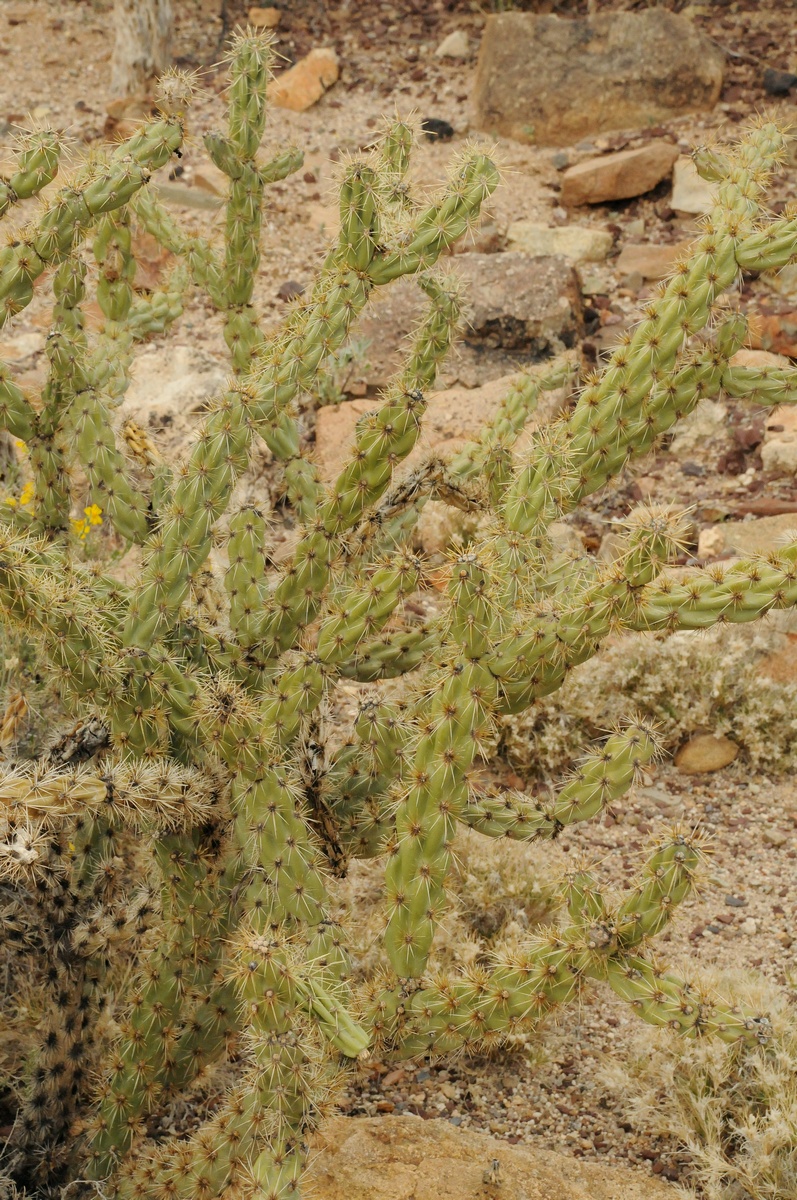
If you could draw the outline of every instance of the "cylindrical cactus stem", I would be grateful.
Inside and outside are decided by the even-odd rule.
[[[636,1015],[648,1023],[659,1026],[666,1026],[685,1037],[713,1036],[729,1044],[764,1045],[770,1040],[772,1032],[770,1021],[766,1016],[740,1003],[729,1002],[718,996],[700,991],[676,975],[661,969],[645,957],[637,954],[615,956],[606,965],[606,979],[616,994],[629,1003]]]
[[[317,654],[327,668],[337,667],[340,662],[349,658],[366,639],[379,632],[391,617],[400,603],[418,589],[420,578],[420,562],[413,555],[404,554],[389,565],[376,568],[354,589],[329,606],[331,611],[320,627],[317,642]]]
[[[372,702],[363,703],[355,724],[355,737],[340,748],[330,762],[325,781],[327,795],[340,829],[343,846],[354,858],[370,858],[382,852],[394,831],[394,790],[399,791],[402,775],[411,762],[411,748],[416,732],[403,706]]]
[[[384,944],[398,977],[415,977],[422,974],[445,899],[444,886],[457,819],[467,803],[466,773],[489,740],[498,686],[481,659],[489,649],[494,613],[489,576],[476,556],[460,556],[453,565],[449,594],[451,599],[449,626],[453,656],[440,675],[422,720],[427,730],[420,740],[407,775],[409,786],[398,807],[396,819],[397,842],[386,869],[386,887],[389,914]]]
[[[389,631],[373,641],[363,644],[351,658],[339,665],[338,670],[342,676],[363,683],[394,678],[414,670],[428,660],[438,644],[436,634],[426,625],[420,625],[415,628],[403,631]]]
[[[640,630],[709,628],[720,623],[744,623],[756,620],[771,610],[791,607],[797,600],[797,543],[769,555],[766,559],[751,559],[735,562],[727,566],[720,564],[709,573],[695,571],[690,577],[676,578],[666,574],[649,585],[642,594],[637,612],[625,622],[626,628]]]
[[[573,776],[549,802],[533,799],[514,791],[490,795],[471,793],[467,807],[459,815],[463,823],[488,836],[525,840],[556,837],[562,829],[574,823],[592,819],[625,794],[633,783],[641,767],[656,756],[658,748],[655,732],[642,722],[632,722],[608,738],[601,750],[585,758],[574,771]]]
[[[265,600],[267,590],[265,545],[267,524],[262,512],[255,507],[247,507],[234,514],[230,521],[227,550],[228,564],[224,582],[230,604],[229,621],[238,643],[245,651],[255,643],[258,619]]]
[[[0,325],[31,302],[35,280],[51,265],[57,265],[75,249],[90,228],[101,215],[123,206],[148,181],[150,172],[165,164],[182,143],[182,125],[179,116],[164,116],[152,122],[113,152],[106,164],[91,164],[80,173],[72,186],[64,188],[49,201],[36,225],[22,233],[16,243],[0,252]]]
[[[670,921],[673,907],[681,903],[693,888],[695,875],[702,862],[700,839],[676,835],[664,841],[645,865],[639,883],[624,900],[615,916],[615,926],[618,943],[625,951],[638,946],[643,940],[659,933]]]
[[[8,178],[0,177],[0,219],[4,216],[11,206],[39,194],[57,175],[62,147],[59,135],[54,130],[42,129],[24,133],[17,142],[16,168]]]
[[[119,1045],[108,1066],[96,1117],[90,1126],[87,1168],[91,1178],[103,1178],[139,1135],[142,1116],[150,1112],[164,1091],[183,1087],[223,1052],[227,1036],[237,1025],[235,994],[215,986],[224,940],[231,933],[237,913],[231,897],[242,880],[234,862],[220,878],[211,868],[201,834],[191,836],[177,835],[160,839],[155,848],[164,881],[162,905],[165,928],[163,942],[147,960],[143,978],[133,993],[131,1010]]]

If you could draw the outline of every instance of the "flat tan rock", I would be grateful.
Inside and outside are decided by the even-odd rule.
[[[649,191],[670,174],[674,163],[679,156],[677,147],[661,139],[639,147],[601,156],[587,160],[567,169],[562,176],[561,203],[567,207],[595,204],[642,195]]]
[[[316,1139],[306,1188],[315,1200],[677,1200],[677,1189],[651,1176],[626,1167],[584,1161],[526,1145],[512,1145],[480,1133],[459,1130],[442,1120],[426,1120],[413,1116],[387,1116],[383,1118],[334,1118],[325,1123]]]
[[[644,280],[659,280],[670,274],[679,260],[687,251],[690,243],[686,241],[672,244],[659,244],[629,243],[624,246],[614,265],[615,271],[618,277],[624,277],[638,272]]]
[[[278,76],[268,88],[269,99],[278,107],[300,112],[312,107],[337,80],[339,76],[339,63],[337,53],[331,48],[315,48],[286,71]]]
[[[726,737],[705,733],[693,735],[675,756],[675,764],[683,773],[709,773],[722,769],[734,761],[739,751],[738,745]]]
[[[752,520],[727,521],[722,524],[726,548],[741,556],[764,555],[777,550],[797,538],[797,513],[791,513],[759,517]]]
[[[517,373],[491,381],[478,388],[453,387],[430,394],[418,445],[405,462],[410,466],[434,452],[451,455],[470,439],[478,435],[484,426],[493,416]],[[362,415],[379,407],[379,399],[365,398],[322,407],[317,411],[315,457],[325,481],[333,480],[351,455],[356,424]],[[538,416],[546,412],[552,414],[559,393],[551,392],[541,395]]]

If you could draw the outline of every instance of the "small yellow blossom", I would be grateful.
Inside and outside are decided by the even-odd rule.
[[[102,525],[102,510],[97,504],[93,504],[83,509],[89,524],[93,526]]]
[[[24,506],[30,503],[34,497],[35,491],[35,487],[33,481],[28,481],[23,488],[19,500],[20,505]]]

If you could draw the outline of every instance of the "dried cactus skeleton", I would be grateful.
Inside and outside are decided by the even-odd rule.
[[[444,911],[452,840],[459,823],[490,837],[549,839],[621,797],[656,753],[656,733],[638,721],[617,730],[549,800],[481,788],[475,767],[495,749],[497,720],[551,692],[615,630],[699,629],[797,603],[797,547],[709,572],[662,573],[678,542],[679,522],[667,512],[639,512],[613,564],[555,554],[549,525],[607,482],[704,398],[725,392],[770,405],[797,398],[797,374],[730,365],[745,336],[745,319],[720,304],[742,269],[776,268],[797,259],[797,218],[765,215],[761,199],[785,143],[779,128],[763,122],[727,153],[698,152],[698,169],[717,181],[717,200],[699,240],[603,370],[582,387],[570,410],[512,454],[542,390],[562,384],[567,367],[520,378],[483,434],[454,457],[393,481],[421,434],[427,393],[458,326],[458,288],[435,265],[472,225],[499,178],[487,155],[467,149],[435,203],[418,204],[407,184],[412,131],[396,120],[367,158],[347,164],[341,185],[341,229],[309,292],[275,335],[264,336],[252,303],[265,186],[301,165],[296,149],[261,160],[270,54],[267,39],[244,33],[230,52],[229,131],[206,138],[208,152],[230,181],[222,250],[183,229],[161,206],[148,178],[181,149],[187,96],[178,76],[167,81],[161,115],[106,157],[89,162],[0,253],[4,321],[31,302],[35,282],[50,272],[54,299],[47,382],[33,398],[0,366],[0,424],[26,447],[33,500],[0,513],[0,610],[4,624],[41,647],[65,710],[81,723],[49,757],[4,763],[0,791],[7,933],[49,996],[40,1049],[26,1075],[3,1170],[23,1188],[44,1195],[101,1181],[103,1195],[128,1198],[257,1195],[267,1200],[298,1194],[309,1132],[329,1104],[344,1063],[368,1055],[403,1057],[496,1045],[602,980],[649,1022],[729,1041],[766,1042],[767,1018],[701,991],[658,965],[647,947],[691,890],[701,857],[699,838],[675,831],[658,845],[629,892],[612,900],[584,868],[563,881],[569,923],[496,955],[491,966],[444,976],[427,969],[436,927]],[[429,304],[406,361],[374,411],[361,418],[347,465],[327,487],[301,441],[294,406],[347,337],[375,288],[414,275]],[[234,374],[207,414],[185,463],[168,465],[137,426],[117,422],[136,342],[177,320],[188,283],[204,290],[223,317]],[[330,918],[330,895],[350,856],[385,858],[385,973],[359,988],[349,977],[344,932]],[[490,514],[468,551],[451,559],[447,592],[426,625],[403,606],[424,581],[411,536],[425,502],[434,497]],[[283,466],[285,491],[302,524],[295,553],[280,572],[269,567],[267,518],[255,507],[232,508],[257,438]],[[218,1111],[187,1141],[149,1139],[147,1121],[222,1060],[232,1038],[247,1068]],[[72,511],[87,497],[121,538],[141,548],[139,577],[124,583],[77,551]],[[369,696],[343,746],[326,745],[320,716],[339,679],[372,682],[407,675],[401,700]],[[52,133],[32,133],[21,146],[17,172],[0,186],[3,211],[39,192],[58,172],[59,146]],[[135,220],[179,257],[162,292],[137,294],[130,232]],[[113,976],[123,1018],[116,1036],[101,1022],[104,982]],[[149,886],[130,885],[132,861],[145,843],[154,857]],[[90,336],[82,307],[92,279],[104,324]],[[223,588],[207,564],[212,545],[227,547]]]

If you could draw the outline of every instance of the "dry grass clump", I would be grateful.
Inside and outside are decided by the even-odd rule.
[[[770,1045],[752,1050],[726,1046],[714,1041],[683,1042],[666,1031],[644,1029],[637,1037],[633,1052],[625,1061],[613,1060],[604,1070],[604,1083],[623,1098],[631,1120],[655,1134],[678,1138],[691,1158],[691,1187],[685,1187],[680,1194],[701,1200],[797,1200],[797,1003],[782,990],[762,978],[732,973],[712,981],[726,993],[734,992],[770,1013],[775,1033]]]
[[[558,775],[603,732],[634,711],[657,722],[663,745],[671,750],[699,727],[727,735],[738,743],[748,764],[771,773],[792,770],[797,763],[797,684],[777,682],[760,673],[761,661],[781,651],[786,638],[767,621],[756,628],[719,627],[704,633],[685,632],[666,637],[636,635],[619,638],[599,655],[576,668],[560,691],[504,723],[503,745],[511,761],[526,775]]]

